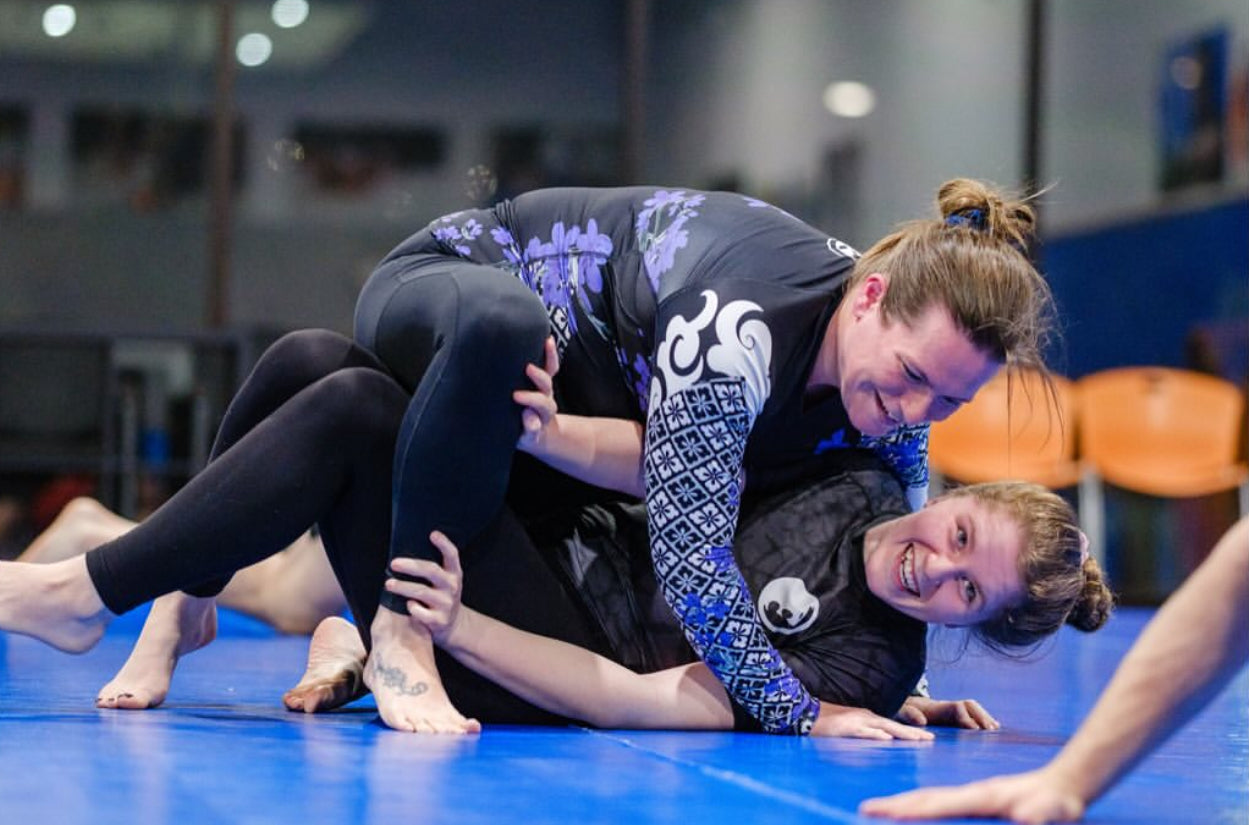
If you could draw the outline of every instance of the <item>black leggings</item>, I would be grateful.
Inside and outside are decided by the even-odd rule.
[[[390,463],[398,427],[409,398],[374,357],[341,335],[323,331],[305,331],[283,337],[264,354],[226,412],[208,466],[133,531],[86,554],[89,573],[106,607],[118,614],[156,597],[180,589],[198,596],[216,595],[234,572],[284,548],[316,523],[354,614],[363,621],[371,621],[386,568],[390,513]]]
[[[216,595],[232,573],[279,551],[315,522],[366,645],[390,554],[391,466],[395,441],[409,407],[409,396],[372,355],[337,333],[313,330],[286,335],[264,354],[227,411],[209,465],[155,513],[129,533],[86,554],[88,570],[98,593],[111,612],[122,613],[157,596],[180,589],[201,596]],[[518,627],[605,653],[609,650],[582,607],[510,511],[503,507],[483,524],[471,546],[465,547],[465,603]],[[568,721],[540,710],[464,668],[438,650],[438,665],[449,694],[461,712],[495,723],[556,724]]]
[[[440,559],[427,537],[437,527],[460,547],[467,547],[503,507],[516,442],[521,432],[520,407],[511,399],[514,390],[532,386],[523,372],[528,363],[541,363],[549,323],[544,306],[528,288],[509,273],[435,252],[420,252],[384,261],[362,290],[355,313],[355,340],[378,357],[412,397],[399,430],[394,456],[391,555]],[[384,592],[381,604],[397,612],[405,612],[401,599]]]

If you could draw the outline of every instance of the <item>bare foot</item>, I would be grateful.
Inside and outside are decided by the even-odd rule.
[[[346,606],[346,600],[331,568],[320,540],[306,533],[283,551],[237,572],[219,598],[220,604],[258,618],[283,633],[305,635],[313,632],[322,619],[342,613]]]
[[[92,498],[78,497],[66,504],[51,525],[36,537],[17,559],[24,562],[47,563],[59,561],[79,555],[127,532],[135,526],[135,522],[126,519],[114,513]]]
[[[89,577],[83,557],[79,556],[55,564],[41,565],[17,562],[0,562],[0,630],[28,635],[65,652],[81,653],[95,646],[114,617],[103,605]]]
[[[309,648],[307,668],[299,683],[283,695],[283,702],[288,710],[312,713],[334,709],[354,701],[368,693],[363,680],[363,672],[367,654],[356,627],[342,617],[332,616],[323,620],[313,633]]]
[[[215,602],[213,598],[199,598],[176,592],[159,598],[153,604],[140,635],[129,657],[117,675],[99,691],[96,701],[97,707],[139,710],[159,706],[166,698],[174,670],[180,657],[205,646],[215,638],[217,627]]]
[[[382,721],[392,729],[411,732],[467,734],[480,732],[481,726],[477,720],[465,718],[451,703],[443,687],[435,666],[432,642],[427,631],[412,624],[407,617],[383,607],[379,609],[371,627],[373,646],[364,669],[364,681],[373,692]]]

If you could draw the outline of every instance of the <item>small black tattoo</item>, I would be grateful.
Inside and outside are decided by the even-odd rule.
[[[400,668],[387,666],[374,654],[373,669],[382,686],[400,695],[417,696],[424,694],[429,690],[428,684],[421,680],[409,685],[407,681],[407,676]]]

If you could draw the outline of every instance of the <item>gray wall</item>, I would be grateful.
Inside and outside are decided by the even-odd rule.
[[[1048,201],[1057,231],[1080,231],[1094,224],[1113,222],[1166,206],[1156,184],[1160,162],[1158,89],[1162,79],[1164,53],[1176,38],[1199,33],[1217,25],[1227,25],[1236,40],[1232,68],[1243,76],[1249,63],[1249,3],[1234,0],[1059,0],[1050,5],[1046,84],[1048,91],[1045,108],[1046,130],[1042,157],[1046,177],[1057,185]],[[1249,190],[1249,168],[1242,166],[1233,172],[1238,192]]]
[[[383,21],[315,72],[239,72],[236,102],[248,128],[248,187],[240,196],[232,263],[231,320],[241,324],[348,327],[354,294],[376,258],[433,215],[468,205],[466,169],[485,160],[487,132],[498,125],[546,124],[573,129],[618,123],[623,51],[623,2],[468,0],[455,3],[379,2],[370,6]],[[703,186],[731,179],[754,194],[775,199],[861,246],[926,208],[941,180],[964,174],[1015,185],[1022,173],[1025,4],[1009,0],[653,0],[644,176],[650,182]],[[207,250],[203,202],[149,216],[85,202],[68,179],[66,115],[84,101],[203,112],[211,105],[212,76],[168,60],[148,66],[58,64],[0,55],[0,103],[26,103],[34,114],[35,143],[28,164],[31,208],[0,216],[0,326],[193,328],[203,324]],[[1240,0],[1050,0],[1042,176],[1058,185],[1045,201],[1049,220],[1063,231],[1157,206],[1156,92],[1163,44],[1218,22],[1228,23],[1243,43],[1249,33],[1249,5]],[[274,159],[273,145],[306,116],[321,120],[437,125],[449,136],[449,156],[443,168],[395,182],[394,191],[374,202],[346,204],[313,200]],[[877,89],[878,109],[860,121],[835,118],[821,107],[820,94],[827,82],[858,79]],[[829,150],[853,148],[832,179],[821,167]]]

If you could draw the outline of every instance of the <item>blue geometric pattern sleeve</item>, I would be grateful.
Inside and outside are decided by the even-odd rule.
[[[926,501],[929,481],[928,458],[928,445],[929,425],[925,424],[905,426],[884,436],[865,438],[862,443],[880,456],[902,483],[912,511],[920,509]]]
[[[746,410],[742,382],[726,379],[703,383],[681,391],[650,412],[645,457],[647,504],[653,564],[665,598],[680,622],[687,640],[733,698],[770,733],[808,734],[820,708],[765,635],[751,594],[732,555],[732,541],[740,505],[741,464],[751,419]]]
[[[809,734],[819,711],[819,702],[808,693],[768,639],[731,548],[740,508],[744,455],[750,430],[770,391],[771,332],[761,318],[761,308],[750,300],[725,301],[709,289],[698,296],[698,303],[686,303],[687,315],[672,312],[658,347],[647,418],[644,463],[649,532],[654,570],[664,596],[681,624],[686,639],[733,699],[771,733]]]

